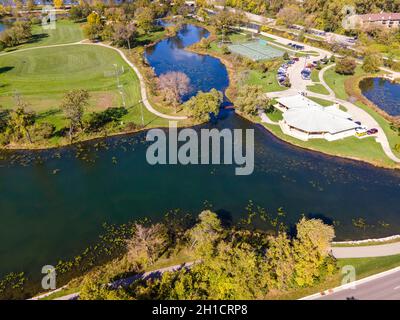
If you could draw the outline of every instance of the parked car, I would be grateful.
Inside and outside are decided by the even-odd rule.
[[[362,137],[367,135],[367,132],[356,132],[356,136],[358,137]]]
[[[368,136],[369,135],[372,135],[378,133],[378,129],[374,128],[373,128],[367,131]]]

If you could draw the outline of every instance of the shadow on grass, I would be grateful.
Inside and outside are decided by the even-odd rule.
[[[60,111],[62,110],[56,109],[51,109],[53,110],[49,110],[45,112],[41,113],[36,116],[36,119],[43,119],[47,117],[56,115],[62,112]]]
[[[12,66],[3,66],[5,67],[0,67],[0,74],[5,73],[15,68]]]

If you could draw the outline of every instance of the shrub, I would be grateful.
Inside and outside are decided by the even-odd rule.
[[[222,53],[225,55],[226,55],[231,53],[227,45],[222,45],[221,48]]]
[[[36,123],[32,126],[31,133],[33,139],[37,141],[46,139],[51,138],[55,131],[55,126],[51,124],[43,122],[44,123]]]
[[[362,67],[365,72],[371,73],[375,73],[379,71],[383,63],[383,60],[381,55],[376,53],[372,53],[365,56],[364,61]]]
[[[335,71],[336,73],[344,75],[352,75],[356,72],[355,71],[357,65],[355,59],[350,57],[345,57],[337,61]]]

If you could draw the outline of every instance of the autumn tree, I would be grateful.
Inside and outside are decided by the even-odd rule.
[[[149,7],[139,7],[135,12],[135,17],[137,26],[141,29],[142,32],[147,33],[148,33],[153,29],[155,16],[154,15],[154,11]]]
[[[142,265],[147,266],[153,264],[155,261],[161,254],[165,248],[167,243],[167,235],[165,226],[162,224],[155,224],[148,227],[140,224],[135,224],[134,228],[134,232],[132,238],[127,241],[127,256],[129,261],[140,262]]]
[[[329,249],[335,234],[332,226],[328,226],[318,219],[308,219],[303,218],[296,224],[297,234],[295,241],[294,239],[293,249],[295,260],[294,275],[294,280],[298,286],[302,287],[311,285],[321,277],[320,271],[322,266],[326,265],[325,269],[328,274],[332,274],[334,270],[334,264],[329,258]]]
[[[64,96],[61,106],[62,112],[63,110],[65,117],[70,121],[69,128],[69,134],[70,142],[72,142],[74,132],[77,128],[81,126],[83,114],[84,114],[84,108],[88,105],[89,95],[88,91],[80,89],[67,92]]]
[[[357,64],[354,58],[348,56],[337,60],[339,61],[336,62],[335,71],[336,73],[346,75],[352,75],[356,72],[355,71]]]
[[[21,137],[25,136],[30,143],[32,143],[31,135],[29,130],[29,126],[33,125],[35,118],[35,114],[26,110],[27,105],[23,102],[19,102],[16,110],[12,111],[10,117],[9,122],[9,126],[15,134],[17,139]]]
[[[283,24],[288,26],[294,24],[295,24],[299,21],[302,16],[302,12],[299,6],[298,6],[294,4],[291,4],[284,7],[278,12],[277,17],[277,23],[279,24]]]
[[[119,45],[126,43],[126,46],[127,44],[129,51],[131,48],[131,44],[134,40],[136,33],[136,27],[132,24],[130,23],[126,24],[122,23],[118,23],[114,25],[113,29],[113,33],[112,37],[114,42]]]
[[[266,254],[266,258],[267,264],[264,266],[266,273],[271,274],[269,286],[272,288],[276,288],[280,290],[290,288],[293,284],[293,276],[295,267],[295,263],[292,244],[286,233],[279,233],[278,236],[269,238],[269,245]]]
[[[86,36],[91,40],[95,40],[99,38],[100,38],[102,30],[103,30],[103,26],[100,15],[96,12],[94,11],[87,16],[87,23],[85,24],[83,29]]]
[[[210,92],[205,92],[199,91],[196,96],[193,97],[184,104],[184,108],[186,109],[189,116],[198,121],[204,122],[209,120],[209,115],[212,114],[217,115],[219,111],[220,106],[223,100],[223,94],[219,91],[213,88]]]
[[[190,89],[190,80],[187,75],[181,72],[172,71],[160,75],[158,79],[158,87],[161,92],[163,96],[165,101],[171,105],[176,109],[181,101],[182,96],[188,93]]]
[[[235,100],[235,105],[238,109],[240,111],[248,115],[258,115],[259,110],[263,110],[268,106],[269,100],[266,95],[261,86],[253,85],[245,85],[240,88],[238,92],[237,96]]]
[[[64,3],[64,1],[62,0],[53,0],[53,3],[54,7],[58,9],[63,7]]]
[[[221,222],[216,213],[207,210],[200,213],[198,217],[199,221],[193,228],[188,231],[188,234],[192,248],[196,251],[197,255],[204,258],[213,254],[217,242],[220,238],[223,230]]]
[[[379,71],[381,66],[383,65],[383,61],[382,56],[378,53],[368,53],[364,58],[362,68],[365,72],[371,73],[375,73]]]

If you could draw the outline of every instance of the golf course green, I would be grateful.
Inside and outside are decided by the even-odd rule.
[[[0,57],[1,68],[0,75],[0,92],[1,106],[12,109],[15,105],[14,97],[17,92],[30,106],[34,110],[38,112],[59,107],[61,97],[66,91],[76,89],[86,89],[92,94],[91,110],[101,110],[121,103],[122,97],[118,88],[118,82],[122,87],[127,106],[133,104],[140,100],[140,96],[137,76],[122,59],[118,52],[108,48],[91,45],[78,44],[58,47],[51,47],[18,52]]]
[[[85,114],[95,111],[101,111],[111,107],[117,107],[125,105],[129,113],[123,117],[122,121],[139,123],[142,119],[142,111],[145,124],[149,123],[153,125],[165,125],[163,119],[158,119],[145,108],[140,108],[139,102],[141,98],[139,82],[136,74],[126,63],[117,51],[104,47],[88,44],[82,44],[76,43],[83,39],[81,25],[68,21],[60,20],[54,30],[43,30],[38,26],[33,27],[34,36],[32,41],[17,47],[11,51],[0,53],[0,110],[15,109],[17,96],[27,104],[29,109],[37,113],[39,122],[47,122],[55,125],[57,129],[62,129],[68,122],[59,108],[64,94],[69,90],[78,89],[88,90],[90,95],[89,106],[85,109]]]

